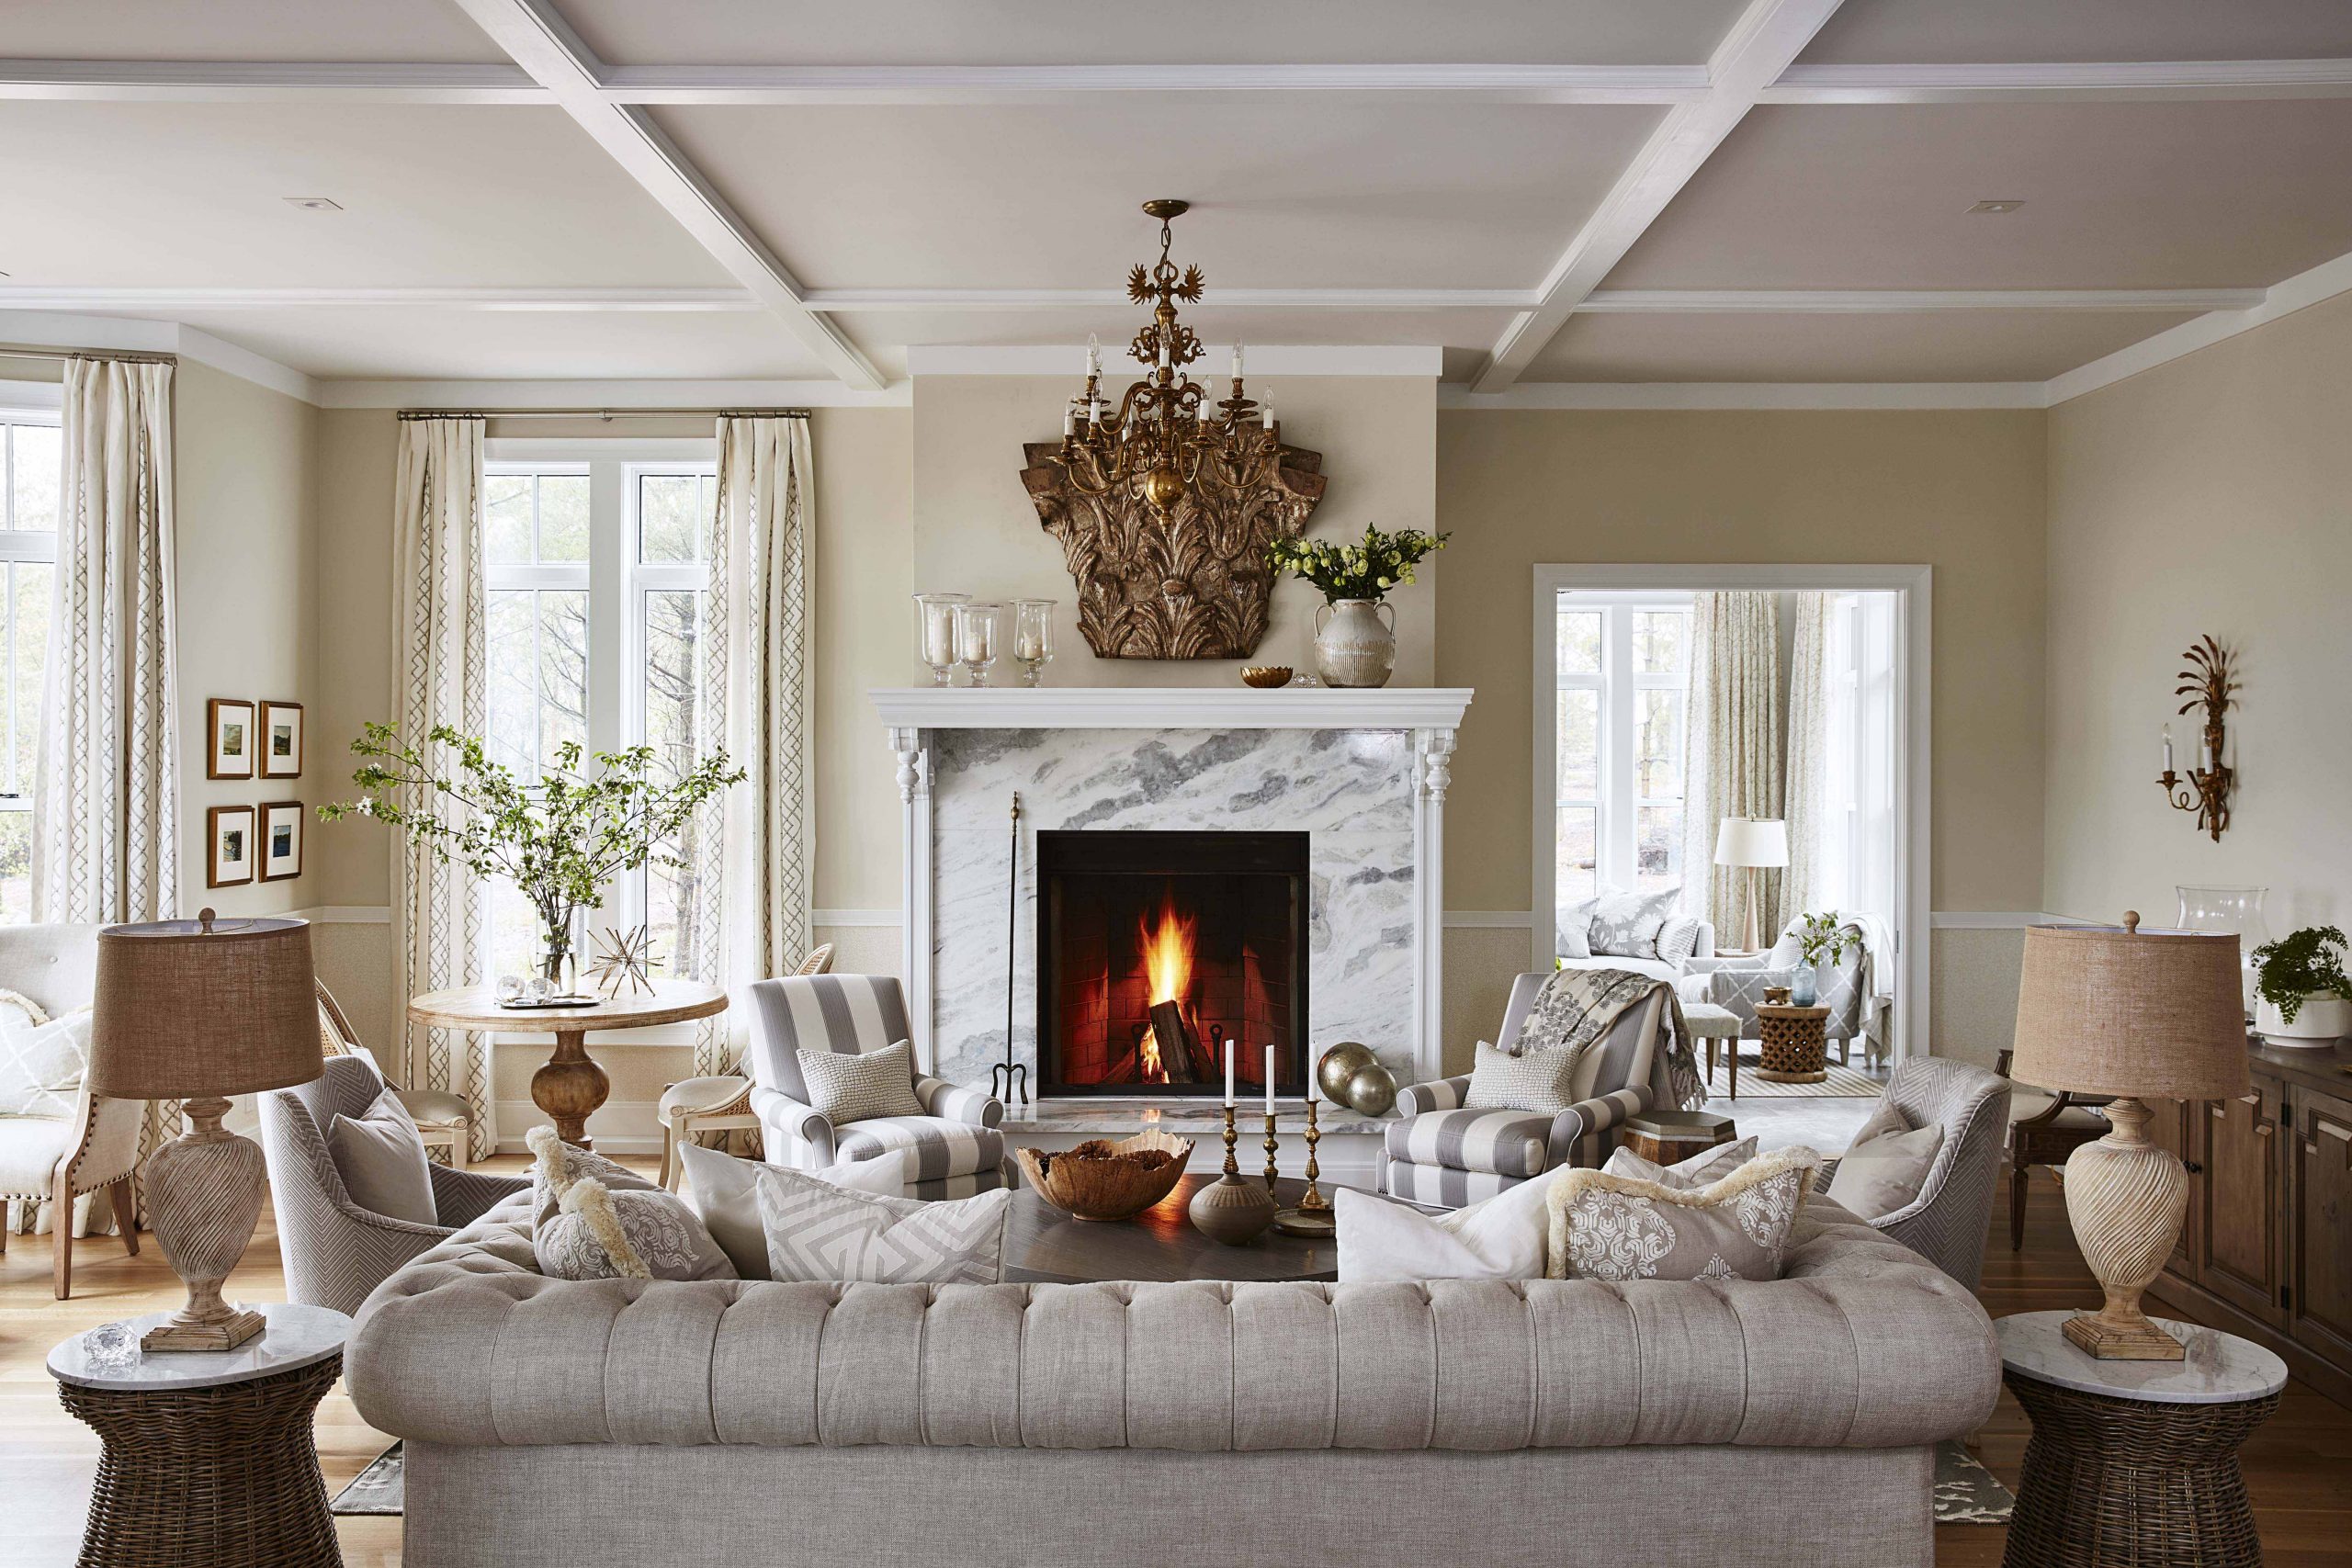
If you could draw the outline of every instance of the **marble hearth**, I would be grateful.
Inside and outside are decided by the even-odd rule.
[[[1004,1055],[1009,1001],[1012,1055],[1036,1081],[1035,834],[1041,830],[1303,831],[1309,835],[1308,1027],[1315,1048],[1348,1038],[1369,1043],[1404,1082],[1435,1075],[1440,1056],[1442,811],[1454,735],[1473,694],[1466,690],[922,689],[871,694],[896,755],[902,806],[905,970],[918,1055],[931,1072],[953,1081],[983,1085]],[[1021,796],[1018,872],[1010,887],[1012,795]],[[1110,1126],[1136,1112],[1099,1104],[1088,1115]]]

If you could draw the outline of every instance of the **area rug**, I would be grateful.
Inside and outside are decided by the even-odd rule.
[[[340,1516],[401,1516],[404,1510],[404,1474],[401,1445],[396,1443],[374,1461],[331,1501],[331,1513]]]
[[[1934,1488],[1934,1518],[1937,1523],[2007,1524],[2016,1500],[2005,1486],[1956,1439],[1937,1444]],[[333,1499],[330,1511],[338,1516],[398,1516],[403,1513],[404,1489],[401,1447],[395,1443]]]
[[[2016,1498],[1989,1470],[1972,1455],[1959,1439],[1939,1441],[1936,1449],[1934,1489],[1934,1519],[1939,1524],[2007,1524]]]
[[[1768,1081],[1758,1076],[1753,1060],[1745,1060],[1742,1064],[1737,1098],[1878,1098],[1883,1093],[1883,1084],[1857,1068],[1828,1062],[1826,1079],[1813,1083],[1789,1083]],[[1727,1097],[1731,1087],[1727,1065],[1719,1058],[1713,1073],[1707,1077],[1708,1092],[1712,1097]]]

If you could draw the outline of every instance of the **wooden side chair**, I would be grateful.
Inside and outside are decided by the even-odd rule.
[[[2100,1110],[2107,1099],[2024,1088],[2013,1089],[2009,1112],[2010,1230],[2012,1250],[2021,1250],[2025,1223],[2030,1167],[2046,1165],[2055,1172],[2076,1147],[2105,1136],[2109,1125]],[[1996,1069],[2002,1077],[2008,1077],[2013,1052],[2005,1048],[1999,1053]]]
[[[744,1130],[757,1133],[762,1123],[751,1108],[752,1077],[747,1065],[740,1059],[729,1074],[687,1079],[666,1086],[660,1100],[658,1113],[663,1128],[663,1145],[660,1181],[665,1189],[673,1190],[683,1172],[676,1152],[682,1143],[703,1132]],[[831,970],[836,949],[834,943],[823,943],[810,950],[794,974],[804,976],[826,974]]]

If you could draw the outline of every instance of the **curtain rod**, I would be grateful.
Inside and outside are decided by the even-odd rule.
[[[401,410],[397,417],[402,421],[460,418],[501,419],[507,418],[594,418],[607,423],[617,420],[652,418],[775,418],[807,419],[811,415],[808,409],[673,408],[648,409],[573,408],[514,408],[479,410]]]
[[[12,358],[64,361],[75,359],[109,360],[141,363],[177,364],[177,355],[147,352],[82,349],[66,350],[52,348],[0,344],[0,358]]]

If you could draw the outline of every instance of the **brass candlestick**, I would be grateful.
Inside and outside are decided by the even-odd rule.
[[[1278,1177],[1277,1156],[1278,1151],[1277,1117],[1270,1112],[1264,1119],[1265,1138],[1263,1145],[1267,1156],[1264,1178],[1268,1192],[1272,1195]]]
[[[1306,1190],[1298,1205],[1277,1213],[1275,1227],[1290,1235],[1319,1237],[1334,1235],[1336,1221],[1330,1204],[1319,1191],[1317,1150],[1319,1135],[1317,1102],[1310,1097],[1306,1103],[1306,1123],[1304,1135],[1307,1151],[1306,1168]]]

